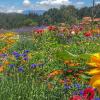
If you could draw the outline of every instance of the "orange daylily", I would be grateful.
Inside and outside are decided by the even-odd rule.
[[[3,72],[4,71],[4,67],[2,66],[0,66],[0,72]]]
[[[67,60],[63,63],[66,64],[71,67],[81,65],[79,63],[75,63],[71,60]]]
[[[63,70],[56,70],[52,72],[47,76],[51,77],[61,74],[63,74]]]

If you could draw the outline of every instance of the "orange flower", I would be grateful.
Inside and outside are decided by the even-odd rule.
[[[67,60],[63,62],[65,63],[63,64],[69,64],[73,61],[69,60]]]
[[[52,72],[48,75],[48,77],[52,77],[60,74],[63,74],[63,71],[61,70],[56,70]]]
[[[76,66],[79,66],[79,63],[69,63],[71,64],[67,64],[71,67],[74,66],[72,67]]]
[[[7,48],[5,47],[1,49],[3,52],[7,51]]]
[[[9,65],[10,63],[8,61],[4,61],[4,63],[5,65]]]
[[[0,66],[0,72],[3,72],[4,71],[4,67],[2,66]]]
[[[67,60],[63,63],[66,64],[71,67],[75,66],[79,66],[80,64],[79,63],[75,63],[71,60]]]

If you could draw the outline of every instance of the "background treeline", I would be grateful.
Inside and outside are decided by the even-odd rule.
[[[53,8],[48,10],[49,11],[47,11],[42,15],[38,15],[33,12],[29,13],[28,15],[13,13],[8,14],[2,13],[0,13],[0,28],[10,29],[13,28],[17,28],[22,26],[35,25],[51,24],[65,23],[70,24],[77,23],[82,20],[83,17],[86,16],[92,16],[92,7],[85,7],[80,9],[73,7],[75,6],[69,5],[71,6],[61,6],[60,9]],[[96,17],[100,18],[100,4],[99,4],[95,6],[94,10],[95,14],[94,12],[94,17]]]

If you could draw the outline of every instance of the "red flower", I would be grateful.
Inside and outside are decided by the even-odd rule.
[[[82,100],[82,98],[80,96],[76,95],[75,95],[71,98],[69,99],[72,100]]]
[[[48,26],[48,30],[51,31],[55,31],[57,29],[56,26]]]
[[[88,100],[93,100],[95,95],[95,92],[93,88],[86,88],[83,93],[83,97],[87,98],[85,99]]]
[[[73,71],[71,70],[67,70],[68,73],[71,73]]]
[[[85,35],[84,36],[88,37],[92,36],[92,33],[91,32],[87,32],[83,34]]]
[[[45,31],[42,29],[38,29],[34,31],[37,33],[43,33]]]

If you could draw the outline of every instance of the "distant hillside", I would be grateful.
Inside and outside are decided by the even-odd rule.
[[[24,10],[23,13],[24,14],[34,13],[38,15],[44,15],[42,14],[46,11],[44,10]]]

